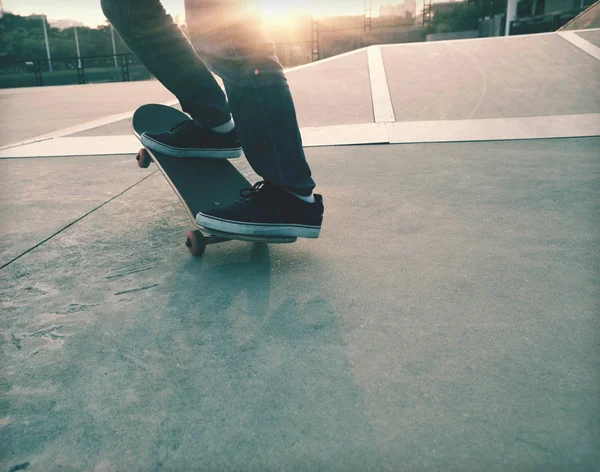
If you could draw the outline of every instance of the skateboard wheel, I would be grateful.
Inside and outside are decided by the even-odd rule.
[[[186,241],[186,245],[193,256],[200,256],[204,253],[206,246],[206,242],[205,238],[202,233],[198,230],[194,230],[187,233]]]
[[[142,168],[148,168],[151,163],[151,158],[149,154],[146,149],[142,148],[143,149],[140,149],[136,157],[137,162],[139,167]]]

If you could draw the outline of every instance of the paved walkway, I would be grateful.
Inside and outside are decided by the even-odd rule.
[[[192,258],[182,243],[191,223],[157,169],[136,168],[125,114],[142,102],[172,100],[155,82],[9,91],[0,94],[14,117],[1,116],[21,135],[3,130],[0,169],[2,235],[0,239],[0,295],[2,339],[0,425],[0,470],[499,470],[595,470],[599,457],[598,295],[600,98],[598,60],[565,38],[553,35],[370,48],[289,72],[310,161],[327,207],[321,239],[271,247],[234,241],[210,247],[202,258]],[[100,157],[90,144],[103,139],[120,152]],[[74,112],[62,122],[51,104],[70,103]],[[322,81],[334,83],[340,104],[331,112],[333,96]],[[447,70],[434,63],[436,54],[447,58]],[[529,61],[522,55],[512,61],[504,55],[526,50]],[[498,57],[488,62],[485,47]],[[32,112],[33,102],[45,113]]]

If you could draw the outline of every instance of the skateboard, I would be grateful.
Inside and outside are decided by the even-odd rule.
[[[180,200],[196,229],[188,232],[186,238],[186,245],[193,256],[201,256],[208,245],[228,241],[237,240],[260,243],[294,243],[297,237],[257,237],[221,232],[199,226],[195,218],[199,211],[221,206],[232,205],[239,197],[240,189],[253,186],[226,158],[180,158],[170,157],[144,147],[139,150],[136,158],[139,167],[146,168],[154,162]],[[176,125],[191,118],[182,112],[172,107],[149,103],[138,108],[133,115],[132,124],[134,134],[141,142],[141,135],[145,132],[161,132],[170,130]]]

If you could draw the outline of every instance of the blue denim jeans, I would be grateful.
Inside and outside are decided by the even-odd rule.
[[[232,115],[246,156],[254,171],[264,179],[279,187],[304,195],[309,195],[315,186],[304,154],[293,101],[283,69],[276,56],[274,44],[265,39],[256,11],[250,8],[249,0],[186,0],[186,21],[191,42],[164,9],[159,0],[101,0],[104,14],[131,50],[160,82],[178,98],[183,110],[204,126],[213,127],[227,122]],[[227,97],[223,92],[210,70],[223,79]]]

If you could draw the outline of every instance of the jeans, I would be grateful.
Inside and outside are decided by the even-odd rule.
[[[293,101],[283,69],[276,56],[274,44],[265,39],[255,10],[251,9],[249,0],[186,0],[186,22],[193,42],[188,39],[164,9],[159,0],[101,0],[103,12],[130,49],[162,84],[177,97],[184,111],[200,124],[209,127],[221,125],[233,117],[244,152],[254,171],[264,179],[277,186],[301,195],[309,195],[315,186],[303,149]],[[210,70],[223,79],[227,97],[217,83]]]

